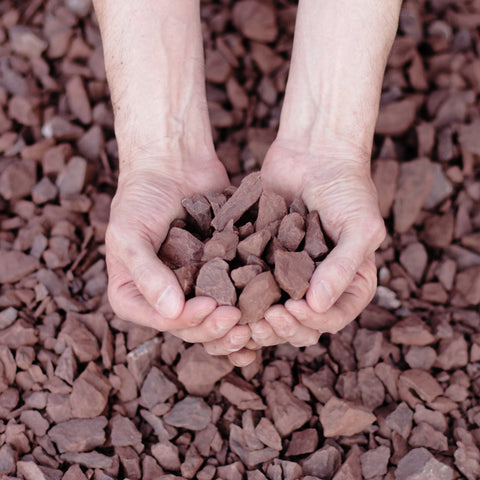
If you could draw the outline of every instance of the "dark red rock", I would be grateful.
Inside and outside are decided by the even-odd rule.
[[[227,262],[218,258],[214,258],[203,265],[198,274],[195,289],[195,294],[198,296],[209,296],[215,299],[219,305],[235,305],[237,298],[236,292],[229,276],[229,266]]]
[[[257,265],[244,265],[246,266],[239,267],[231,271],[230,275],[234,283],[237,288],[244,288],[248,283],[250,281],[256,276],[262,272],[261,266]]]
[[[295,251],[299,246],[305,235],[304,224],[305,224],[304,219],[299,213],[293,212],[284,217],[281,222],[278,233],[278,240],[283,247],[290,251]]]
[[[202,261],[208,261],[216,257],[229,261],[233,260],[235,258],[237,250],[237,246],[239,243],[239,236],[237,232],[233,231],[228,231],[226,229],[220,232],[214,232],[212,238],[208,240],[205,244]]]
[[[221,208],[215,216],[211,223],[214,228],[219,231],[223,230],[229,221],[233,220],[234,223],[239,220],[246,211],[254,204],[258,201],[262,192],[262,182],[260,172],[254,172],[244,178],[242,182],[238,188]]]
[[[306,251],[298,252],[289,252],[277,250],[274,255],[275,268],[274,273],[275,279],[282,290],[288,293],[290,297],[296,300],[302,299],[309,286],[309,282],[315,268],[315,264]]]
[[[208,200],[204,196],[196,193],[193,197],[184,199],[182,201],[182,205],[193,220],[200,231],[205,234],[209,231],[212,218],[211,211],[211,206]]]
[[[238,243],[237,249],[239,257],[247,263],[249,255],[252,255],[260,258],[265,248],[271,237],[270,231],[266,229],[257,231]]]
[[[320,220],[317,211],[311,211],[306,218],[306,224],[305,243],[304,250],[309,254],[312,259],[316,259],[324,255],[328,252],[328,247],[325,240],[320,223]]]
[[[169,232],[166,239],[161,248],[159,254],[160,259],[168,265],[172,267],[180,267],[194,263],[200,262],[203,254],[204,246],[202,242],[187,231],[174,226]]]
[[[194,264],[189,264],[174,270],[176,276],[178,281],[184,292],[184,295],[187,296],[191,293],[195,282],[195,277],[200,267],[199,262]]]
[[[242,312],[240,323],[244,324],[256,322],[262,318],[265,312],[270,306],[281,298],[281,292],[271,272],[267,271],[258,275],[247,284],[238,299],[238,306]]]
[[[281,220],[287,213],[287,206],[284,198],[276,193],[269,191],[264,191],[260,197],[257,217],[255,225],[256,232],[266,228],[271,223],[277,220]]]

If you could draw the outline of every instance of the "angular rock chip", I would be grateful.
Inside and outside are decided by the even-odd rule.
[[[204,430],[211,421],[212,413],[211,409],[202,398],[188,396],[179,402],[175,403],[171,411],[163,417],[165,422],[169,425],[190,430],[197,431]]]
[[[237,250],[240,257],[245,262],[247,262],[249,256],[252,255],[257,257],[261,257],[264,250],[271,237],[271,234],[269,230],[264,229],[256,232],[247,237],[243,240],[238,243]]]
[[[235,288],[229,276],[229,264],[220,258],[214,258],[203,265],[198,274],[195,289],[196,296],[208,296],[214,298],[219,305],[235,305],[237,297]]]
[[[395,196],[399,170],[399,165],[397,161],[392,159],[380,159],[372,164],[372,178],[377,189],[380,211],[383,218],[387,218],[390,214],[391,209]]]
[[[31,256],[15,250],[7,251],[0,250],[1,262],[2,266],[0,270],[0,284],[13,283],[20,280],[40,267],[39,261],[35,258]]]
[[[60,455],[60,459],[71,464],[76,463],[84,466],[88,468],[111,469],[114,465],[117,460],[118,462],[118,457],[110,457],[106,455],[93,451],[91,452],[80,453],[72,452],[68,452]]]
[[[408,440],[409,445],[413,447],[425,447],[432,450],[439,451],[448,451],[448,439],[443,433],[435,429],[427,423],[419,423],[412,431]]]
[[[121,415],[116,415],[110,420],[111,438],[111,444],[116,447],[134,446],[142,443],[142,436],[132,421],[128,418]]]
[[[149,409],[153,408],[156,404],[164,402],[178,391],[176,385],[168,379],[164,373],[156,367],[152,367],[143,383],[141,390],[140,403],[144,407]]]
[[[237,246],[239,243],[239,236],[237,232],[233,231],[228,231],[226,227],[222,232],[214,232],[212,238],[205,243],[203,254],[202,261],[208,261],[216,257],[229,261],[233,260],[236,256]]]
[[[195,395],[204,396],[213,390],[215,383],[233,370],[233,364],[227,358],[220,356],[210,356],[200,344],[195,344],[183,352],[181,358],[176,367],[176,372],[178,376],[178,380],[183,384],[188,393]],[[201,376],[197,372],[202,372]]]
[[[305,243],[304,250],[309,254],[312,259],[316,259],[328,253],[328,248],[321,226],[319,216],[317,211],[308,212],[306,219],[306,224]]]
[[[347,436],[354,435],[361,432],[375,421],[376,417],[370,412],[362,407],[356,406],[350,403],[335,397],[331,397],[321,410],[320,415],[320,419],[324,432],[324,437]]]
[[[179,455],[178,447],[172,443],[168,441],[164,441],[156,444],[151,447],[151,452],[161,466],[162,467],[168,470],[175,471],[179,471],[181,465]]]
[[[403,100],[389,103],[383,106],[380,110],[375,129],[376,134],[392,136],[401,135],[407,131],[413,124],[417,111],[423,103],[423,95],[411,95]]]
[[[193,264],[187,265],[173,270],[181,287],[183,290],[185,296],[187,296],[191,293],[194,286],[195,281],[195,277],[200,267],[200,263]]]
[[[314,452],[318,445],[318,434],[316,429],[312,428],[308,428],[303,430],[297,431],[292,433],[292,438],[286,453],[287,456],[301,455]]]
[[[362,474],[365,479],[369,479],[378,476],[384,476],[387,472],[387,468],[390,457],[390,449],[385,446],[379,446],[379,447],[369,450],[360,455],[360,458]]]
[[[306,251],[298,252],[290,252],[278,250],[274,254],[274,260],[275,264],[274,273],[275,279],[282,290],[288,293],[292,299],[297,300],[302,299],[309,287],[309,283],[316,265]]]
[[[399,462],[395,474],[395,480],[452,480],[454,476],[454,472],[451,467],[438,461],[426,448],[417,448],[410,450]]]
[[[416,369],[411,369],[403,372],[399,375],[398,386],[399,394],[401,399],[408,403],[410,407],[414,407],[417,403],[421,403],[418,397],[426,402],[432,402],[436,398],[443,393],[443,389],[434,377],[424,370]],[[415,392],[417,396],[412,394],[411,389]]]
[[[260,197],[257,218],[255,224],[255,230],[260,231],[267,227],[271,223],[275,221],[280,220],[287,214],[287,206],[284,198],[276,193],[269,191],[264,191]]]
[[[182,200],[182,205],[194,221],[199,230],[206,235],[209,232],[211,220],[212,220],[211,210],[211,206],[208,200],[204,196],[199,194],[195,194],[192,198],[186,198]]]
[[[281,296],[281,292],[271,272],[267,271],[258,275],[247,284],[238,299],[238,307],[242,313],[240,323],[243,324],[256,322],[262,318],[266,310],[274,303],[280,300]]]
[[[243,288],[255,277],[263,271],[260,265],[246,265],[237,268],[231,271],[230,275],[234,283],[237,288]]]
[[[284,383],[280,381],[266,383],[263,394],[266,396],[267,403],[272,415],[275,426],[282,437],[289,435],[294,431],[301,427],[311,418],[312,412],[311,408],[308,404],[294,396],[290,388]]]
[[[211,192],[207,192],[205,195],[211,206],[214,215],[218,214],[217,213],[220,209],[225,203],[227,199],[225,195],[223,193]]]
[[[338,469],[341,463],[341,455],[339,450],[332,445],[326,445],[315,452],[305,459],[302,463],[303,470],[305,474],[313,476],[317,478],[332,478],[332,477]]]
[[[267,43],[273,41],[277,37],[278,31],[274,9],[272,5],[262,3],[255,0],[243,0],[235,3],[232,14],[234,26],[240,30],[243,35],[248,38],[260,42]]]
[[[289,251],[295,251],[302,241],[305,235],[305,229],[304,231],[305,222],[303,217],[299,213],[293,212],[285,216],[282,220],[279,229],[277,237],[281,245]]]
[[[103,446],[105,442],[105,428],[108,423],[106,417],[101,416],[91,419],[74,419],[59,423],[51,428],[48,432],[48,437],[56,444],[60,452],[81,452],[88,451],[100,446]]]
[[[159,256],[161,260],[171,267],[180,267],[194,263],[200,262],[203,254],[204,244],[198,239],[186,230],[176,227],[172,227],[169,232],[166,239],[159,252]]]
[[[412,427],[413,412],[412,411],[405,402],[401,402],[386,418],[385,421],[386,425],[391,429],[399,433],[403,438],[407,439],[411,431]]]
[[[263,402],[261,397],[256,393],[250,383],[234,375],[230,375],[222,380],[219,391],[229,402],[237,406],[241,410],[264,410],[266,407]]]
[[[259,199],[262,192],[262,182],[260,172],[254,172],[245,177],[238,188],[217,213],[211,223],[214,228],[219,231],[223,230],[229,221],[233,220],[234,223],[239,220],[246,211]]]
[[[391,342],[395,344],[422,346],[428,345],[434,342],[435,339],[426,323],[422,319],[415,315],[409,315],[409,316],[395,324],[391,329]]]
[[[258,439],[267,446],[278,451],[282,450],[282,440],[277,430],[270,420],[266,417],[262,417],[259,422],[255,428],[255,434]]]

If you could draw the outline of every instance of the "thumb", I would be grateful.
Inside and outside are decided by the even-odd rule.
[[[184,307],[185,299],[183,291],[179,284],[175,275],[172,270],[160,261],[155,252],[151,243],[146,240],[138,239],[130,244],[129,253],[129,258],[124,258],[124,264],[129,271],[134,282],[140,292],[151,306],[165,319],[175,319],[180,315]]]

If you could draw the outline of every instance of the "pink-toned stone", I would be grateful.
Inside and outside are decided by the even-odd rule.
[[[263,271],[260,265],[246,265],[237,268],[231,271],[230,275],[234,283],[237,288],[243,288],[255,277]]]
[[[215,299],[219,305],[235,305],[237,299],[235,287],[233,285],[229,276],[229,264],[223,260],[218,258],[214,258],[203,265],[198,274],[195,289],[195,294],[198,296],[209,296]]]
[[[284,217],[281,222],[277,238],[283,247],[290,251],[295,251],[299,246],[305,235],[304,224],[305,224],[304,219],[300,214],[293,212]]]
[[[242,324],[255,322],[261,319],[267,309],[281,298],[281,292],[271,272],[267,271],[258,275],[247,284],[238,299],[238,306],[242,312],[242,317],[240,321]]]
[[[179,267],[200,262],[203,254],[204,244],[190,233],[183,229],[176,227],[172,227],[169,232],[166,239],[161,248],[159,254],[160,259],[170,266]]]
[[[195,194],[192,198],[187,198],[182,200],[182,204],[186,211],[191,216],[199,230],[204,233],[208,232],[210,228],[210,223],[212,219],[211,210],[211,206],[208,200],[204,196],[199,194]]]
[[[399,164],[396,160],[390,159],[381,159],[373,163],[372,168],[372,178],[377,189],[380,211],[383,218],[387,218],[390,214],[396,192],[399,170]]]
[[[303,297],[309,286],[309,282],[315,268],[315,264],[306,251],[298,252],[289,252],[278,250],[274,253],[275,268],[274,273],[275,279],[282,290],[289,294],[292,299],[299,300]]]
[[[316,259],[328,253],[328,249],[321,226],[319,216],[317,211],[308,212],[306,219],[306,224],[305,243],[304,250],[309,254],[312,259]]]
[[[226,229],[220,232],[214,232],[212,238],[208,240],[205,244],[202,259],[202,261],[208,261],[216,257],[220,258],[227,261],[231,261],[235,258],[237,250],[237,245],[239,245],[239,236],[237,232],[233,231],[229,231]]]
[[[260,197],[257,217],[255,225],[256,232],[268,227],[267,226],[274,221],[281,220],[287,213],[287,206],[284,198],[281,196],[271,191],[264,191]]]
[[[266,229],[255,232],[243,240],[239,242],[237,247],[238,255],[246,262],[249,256],[252,255],[260,258],[265,248],[271,237],[270,231]]]

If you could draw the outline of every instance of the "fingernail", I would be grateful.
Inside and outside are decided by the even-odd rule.
[[[168,286],[161,295],[158,300],[156,306],[157,311],[165,318],[169,319],[173,319],[177,317],[180,313],[180,305],[181,299],[176,288]]]
[[[313,293],[314,298],[316,303],[317,311],[323,313],[329,310],[333,305],[335,301],[330,285],[323,281],[319,281],[317,285],[314,286]]]

